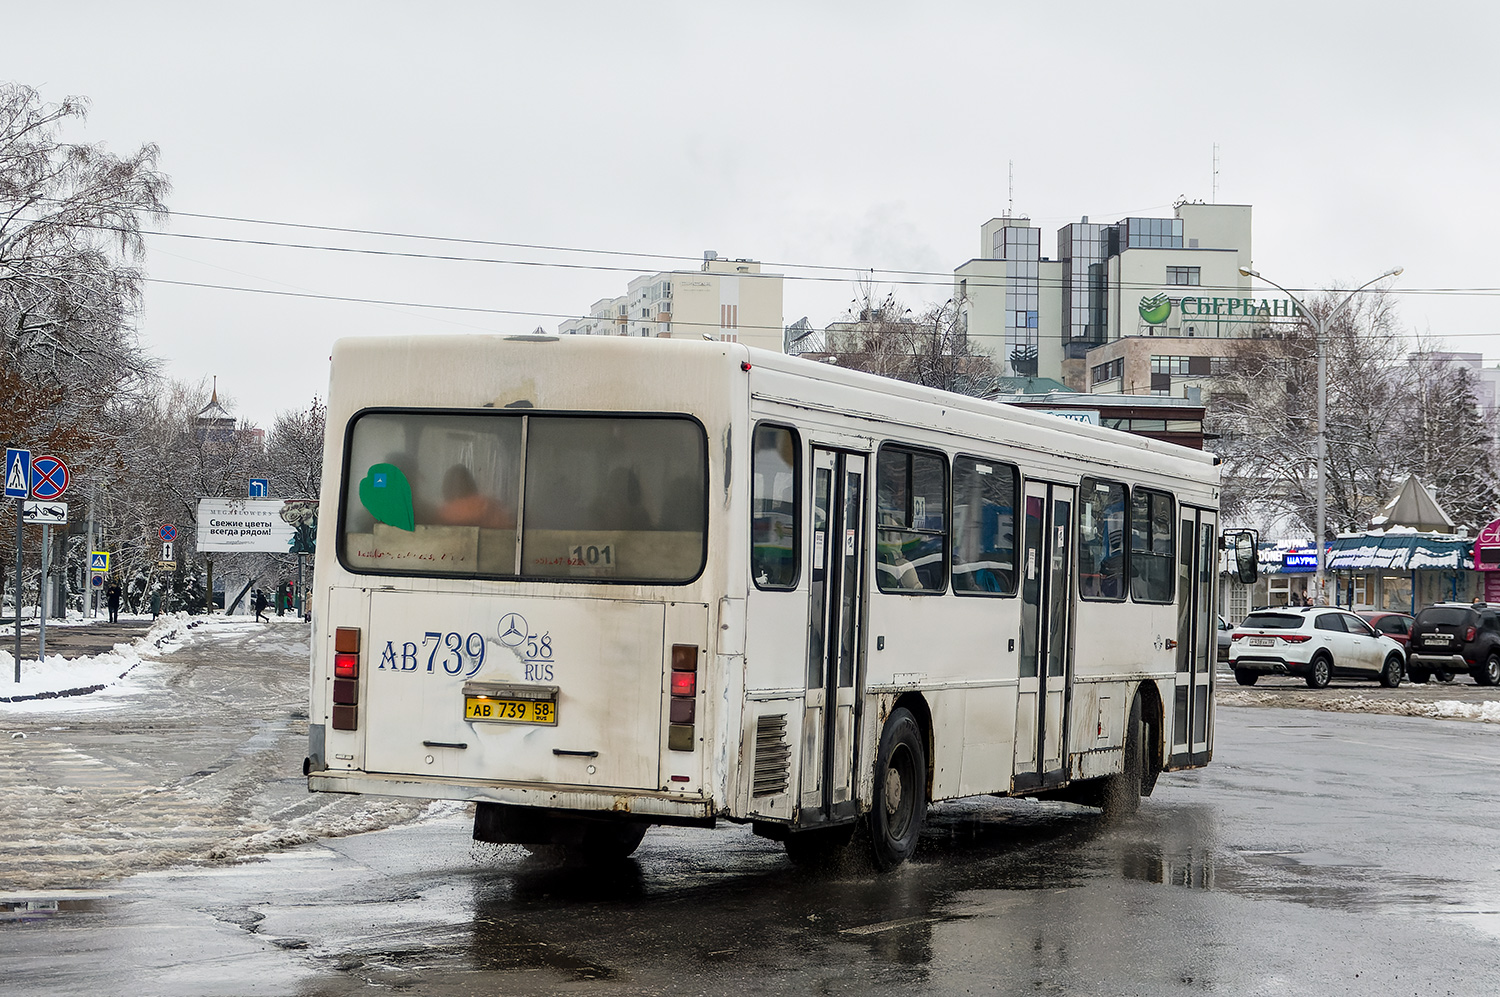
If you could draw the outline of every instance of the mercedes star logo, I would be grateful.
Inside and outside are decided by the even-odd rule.
[[[527,638],[527,624],[524,618],[516,613],[508,613],[500,619],[498,627],[500,642],[507,646],[514,647],[520,644]]]

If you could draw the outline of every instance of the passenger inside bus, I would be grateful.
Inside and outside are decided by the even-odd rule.
[[[898,589],[921,589],[923,585],[915,566],[904,554],[904,543],[908,533],[888,529],[879,531],[877,546],[877,568],[882,577],[880,586],[883,590]],[[878,524],[883,527],[907,527],[908,504],[904,465],[897,472],[882,474],[878,496]]]
[[[475,526],[492,529],[513,529],[516,521],[515,511],[494,498],[479,491],[471,471],[464,464],[454,464],[445,474],[442,486],[443,503],[436,513],[435,520],[443,525]]]

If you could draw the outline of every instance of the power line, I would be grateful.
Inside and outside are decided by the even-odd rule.
[[[328,294],[146,277],[145,282],[172,286],[322,301],[512,317],[562,320],[583,320],[595,318],[613,325],[613,317],[558,312],[522,310],[417,301]],[[930,335],[926,325],[915,321],[881,320],[853,320],[833,323],[855,327],[848,331],[864,334],[907,335],[919,337]],[[741,324],[734,329],[726,329],[716,322],[694,322],[674,318],[670,324],[690,329],[717,332],[754,331],[784,332],[783,326]],[[1279,341],[1247,336],[1199,337],[1171,337],[1123,336],[1119,339],[1094,345],[1101,346],[1124,340],[1143,339],[1158,339],[1164,344],[1181,339],[1238,343]],[[971,340],[1004,340],[1005,332],[992,333],[967,331],[962,335]],[[1036,341],[1065,342],[1061,333],[1037,333]],[[1433,363],[1446,362],[1446,358],[1428,356],[1419,361]],[[1491,335],[1484,333],[1459,333],[1456,337]],[[872,329],[867,326],[884,323],[890,328]],[[635,320],[650,325],[657,324],[654,319]],[[1429,355],[1452,351],[1426,350]],[[1403,335],[1399,338],[1414,339],[1415,335]]]
[[[850,275],[875,279],[877,283],[893,286],[938,287],[966,281],[979,288],[1014,286],[1024,281],[1035,282],[1037,287],[1087,289],[1064,277],[1022,277],[845,265],[748,260],[761,266],[814,271],[833,271],[837,275],[765,273],[741,273],[734,276],[752,279],[774,279],[828,283],[846,281]],[[559,261],[528,260],[364,248],[317,243],[241,238],[193,233],[159,231],[141,233],[146,236],[228,244],[439,262],[462,262],[524,267],[623,273],[647,275],[653,268]],[[353,228],[186,212],[172,212],[183,217],[361,235],[552,252],[698,263],[698,257],[669,254],[513,242]],[[1500,296],[1500,287],[1403,287],[1361,292],[1368,294],[1383,293],[1398,296]],[[1170,285],[1159,282],[1115,281],[1112,286],[1127,290],[1210,291],[1233,292],[1236,297],[1247,297],[1247,291],[1239,285]],[[1326,292],[1330,288],[1294,287],[1292,291],[1308,294]],[[80,225],[106,231],[122,231],[120,226]],[[1000,259],[977,259],[968,262],[1005,264],[1012,261]],[[1033,261],[1065,266],[1065,260]]]

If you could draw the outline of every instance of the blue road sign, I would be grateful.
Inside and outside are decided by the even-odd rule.
[[[51,455],[35,457],[31,465],[32,471],[31,480],[33,497],[40,500],[49,501],[60,498],[67,489],[70,478],[67,466],[61,459]]]
[[[177,538],[177,528],[172,524],[168,523],[161,526],[159,532],[160,539],[165,543],[171,543]]]
[[[30,450],[7,448],[6,452],[4,472],[4,495],[8,498],[26,498],[30,496],[30,479],[31,455]]]
[[[109,569],[109,562],[110,556],[108,552],[95,551],[90,554],[90,565],[91,571],[98,572],[107,572]]]
[[[265,498],[269,496],[269,486],[268,479],[249,479],[249,498]]]

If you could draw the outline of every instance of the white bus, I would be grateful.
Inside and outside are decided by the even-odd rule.
[[[343,339],[333,350],[313,617],[309,789],[475,801],[475,839],[568,847],[595,856],[628,856],[649,825],[748,822],[801,861],[841,847],[863,822],[878,867],[898,865],[915,847],[929,802],[983,794],[1058,797],[1130,813],[1161,771],[1203,766],[1212,757],[1218,470],[1211,455],[1077,422],[732,344],[600,337],[459,337]]]

